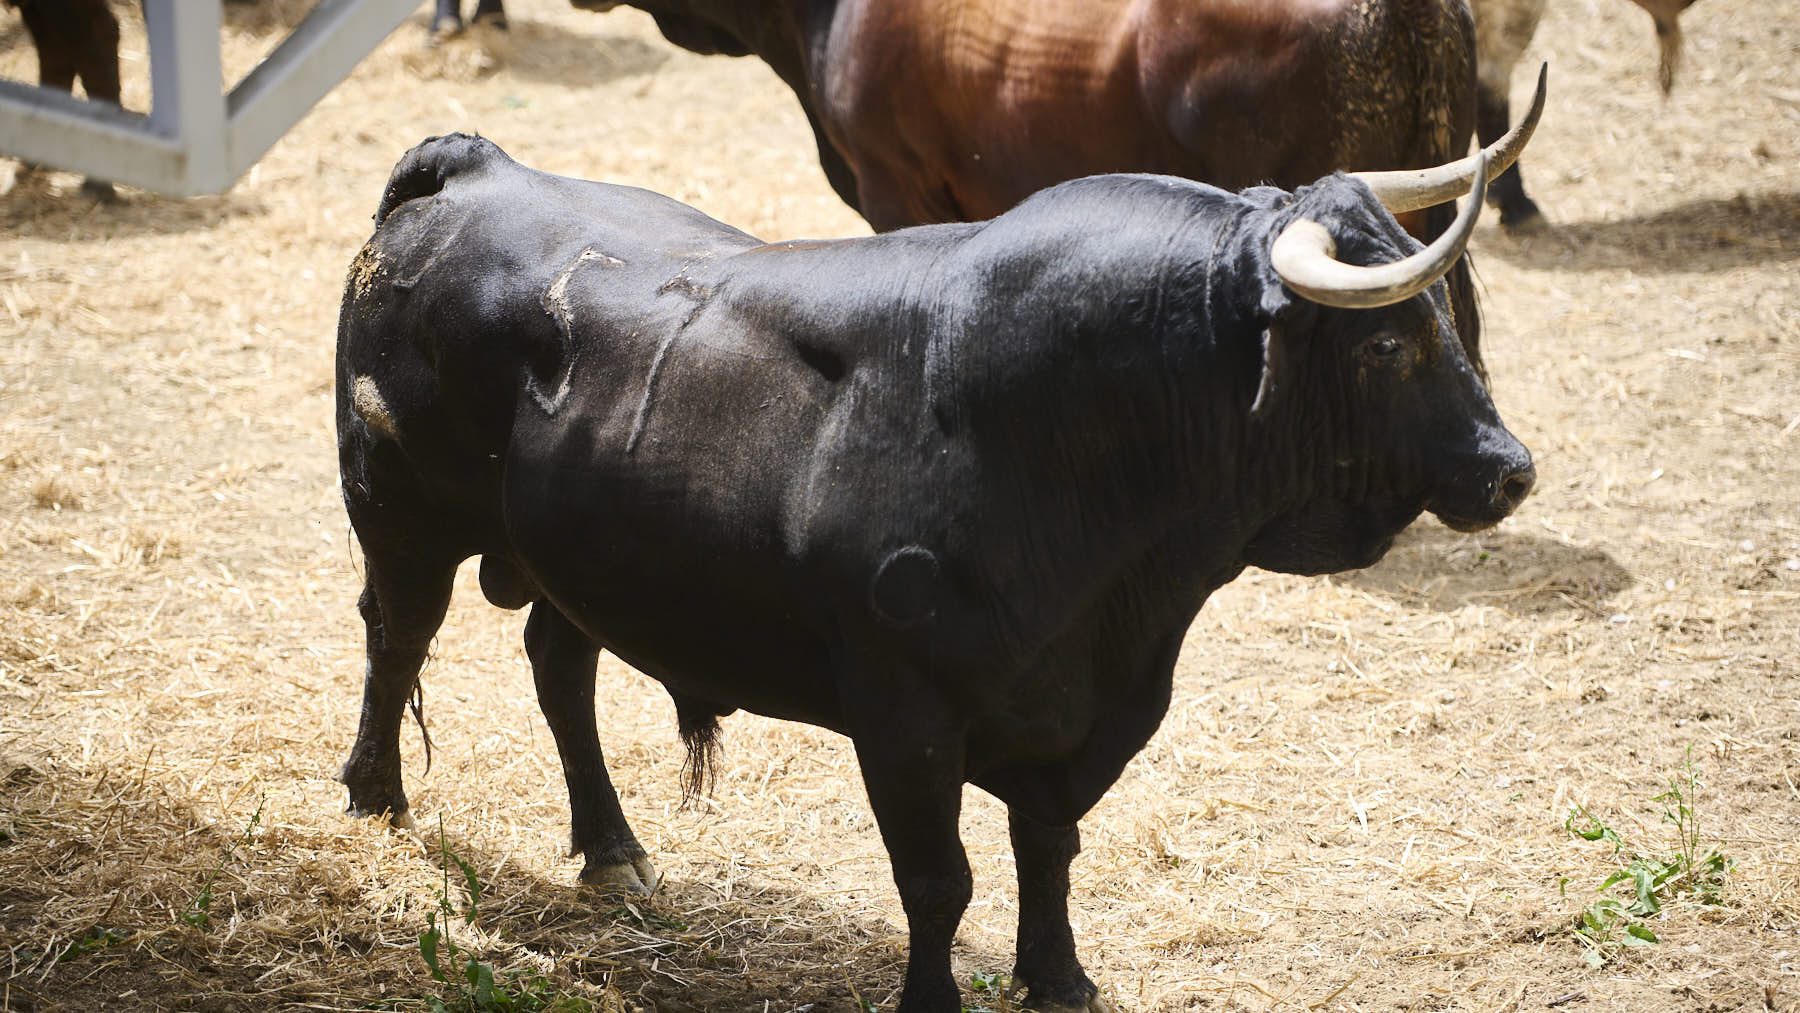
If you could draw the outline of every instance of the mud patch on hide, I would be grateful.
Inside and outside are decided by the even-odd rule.
[[[355,299],[359,301],[365,297],[383,270],[381,254],[372,241],[361,248],[353,260],[349,270],[349,283],[354,294]]]
[[[397,424],[373,379],[366,374],[355,378],[352,389],[352,404],[356,413],[373,433],[391,440],[397,440],[399,436]]]

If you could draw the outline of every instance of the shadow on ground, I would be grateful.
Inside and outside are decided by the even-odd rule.
[[[1800,193],[1770,192],[1685,201],[1648,215],[1609,221],[1555,221],[1539,230],[1516,236],[1495,231],[1496,241],[1484,244],[1480,253],[1525,266],[1582,270],[1628,269],[1649,274],[1723,271],[1756,264],[1800,259]]]
[[[1501,528],[1471,535],[1458,533],[1432,521],[1422,521],[1406,529],[1386,557],[1374,567],[1342,574],[1335,578],[1342,583],[1382,595],[1411,608],[1451,611],[1467,605],[1492,605],[1519,616],[1571,611],[1602,614],[1610,600],[1634,581],[1632,574],[1601,550],[1569,545],[1553,538]]]
[[[850,918],[829,898],[799,895],[739,877],[728,892],[709,882],[665,879],[654,897],[629,904],[526,871],[473,836],[449,830],[440,846],[436,825],[416,836],[355,821],[291,820],[293,800],[260,803],[247,788],[228,822],[212,823],[187,800],[181,785],[142,776],[130,763],[107,764],[97,755],[87,764],[0,758],[0,950],[10,959],[8,1009],[17,1013],[284,1008],[413,1009],[444,990],[430,980],[417,939],[441,895],[462,915],[468,897],[455,861],[444,876],[441,857],[446,850],[475,871],[482,888],[474,927],[450,918],[452,937],[501,972],[550,968],[545,991],[596,997],[648,1013],[812,1008],[820,1013],[848,1013],[896,997],[906,961],[904,933],[884,922]],[[963,956],[987,967],[1010,967],[1011,955],[958,948]]]
[[[187,198],[171,197],[128,188],[115,200],[99,200],[79,190],[80,177],[73,173],[18,167],[12,186],[0,193],[0,231],[10,238],[63,241],[74,235],[97,244],[120,238],[204,232],[235,221],[260,217],[268,212],[258,198],[231,193]]]
[[[570,34],[553,26],[520,20],[511,26],[507,68],[510,73],[523,78],[560,84],[572,88],[596,87],[620,79],[649,74],[658,69],[670,56],[669,50],[632,37],[605,35],[597,37]]]

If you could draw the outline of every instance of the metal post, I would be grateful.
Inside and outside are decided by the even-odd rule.
[[[186,160],[181,188],[173,192],[183,195],[222,191],[230,186],[235,176],[227,166],[225,146],[225,112],[220,51],[221,15],[219,3],[206,0],[145,0],[145,19],[150,57],[152,96],[151,126],[157,133],[181,140]]]
[[[363,39],[380,40],[393,31],[418,5],[418,0],[321,0],[287,39],[232,90],[227,103],[229,121],[227,146],[230,162],[238,173],[250,166],[335,85],[349,75],[373,45],[357,45]]]

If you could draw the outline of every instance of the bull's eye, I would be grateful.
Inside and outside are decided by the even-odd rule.
[[[1405,343],[1401,339],[1389,334],[1377,334],[1363,342],[1358,350],[1360,356],[1371,363],[1383,365],[1390,365],[1398,361],[1403,355],[1406,349]]]

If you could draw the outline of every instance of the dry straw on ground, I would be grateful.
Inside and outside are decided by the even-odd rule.
[[[670,706],[657,687],[609,660],[601,671],[604,742],[627,811],[666,878],[654,899],[626,908],[575,889],[560,771],[518,647],[519,617],[487,608],[466,576],[424,682],[437,756],[428,774],[415,732],[404,744],[420,837],[345,817],[334,774],[353,733],[360,673],[356,559],[336,492],[330,423],[332,327],[341,283],[393,160],[426,134],[476,129],[542,169],[652,186],[769,238],[864,231],[824,185],[800,111],[761,65],[673,51],[641,14],[576,12],[556,0],[514,0],[514,31],[424,48],[422,14],[397,33],[227,195],[179,202],[136,192],[96,206],[66,173],[19,174],[0,199],[0,1005],[8,1010],[356,1009],[433,994],[416,943],[443,882],[436,827],[485,884],[478,925],[457,938],[498,967],[543,972],[553,987],[607,1009],[842,1010],[895,998],[905,927],[846,743],[811,729],[736,715],[713,798],[679,811],[680,755]],[[1528,182],[1556,225],[1529,238],[1477,233],[1497,401],[1540,460],[1542,487],[1512,521],[1476,537],[1421,522],[1381,566],[1325,580],[1249,574],[1210,602],[1191,632],[1168,722],[1085,824],[1072,907],[1087,966],[1121,1010],[1792,1010],[1800,1007],[1800,752],[1795,650],[1800,621],[1800,92],[1800,27],[1782,4],[1705,0],[1685,16],[1690,52],[1674,97],[1658,96],[1648,19],[1624,0],[1572,0],[1553,9],[1535,48],[1552,66],[1552,106],[1527,161]],[[1652,798],[1692,752],[1706,837],[1736,860],[1722,908],[1673,905],[1652,924],[1662,940],[1592,971],[1567,929],[1614,863],[1605,846],[1572,840],[1562,820],[1584,803],[1644,851],[1668,846]],[[960,976],[1007,970],[1016,905],[1000,807],[970,791],[964,827],[978,888],[954,953]],[[226,5],[227,75],[236,79],[280,39],[304,2]],[[16,17],[0,10],[0,75],[28,79],[35,71]],[[142,26],[123,4],[129,105],[147,104]]]

